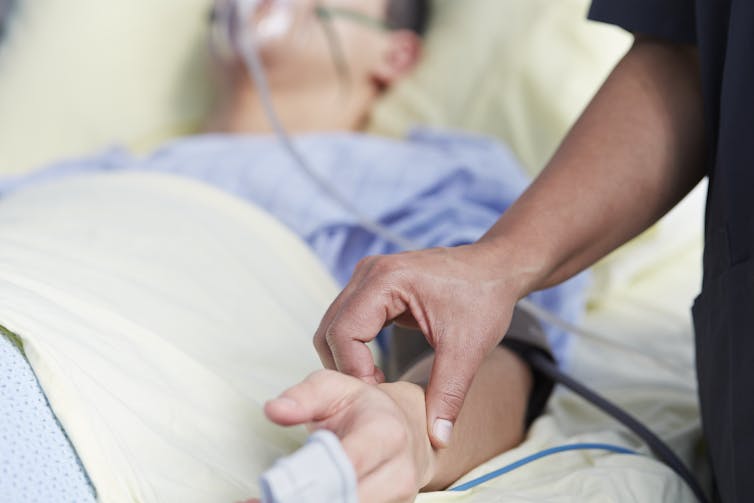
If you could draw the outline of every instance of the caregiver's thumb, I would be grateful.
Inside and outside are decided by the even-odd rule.
[[[453,428],[463,406],[466,395],[479,368],[483,358],[476,358],[464,353],[463,348],[448,348],[437,348],[430,379],[426,394],[427,404],[428,430],[432,444],[436,448],[443,448],[451,445]]]

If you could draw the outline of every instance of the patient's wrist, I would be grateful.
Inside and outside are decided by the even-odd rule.
[[[426,422],[426,405],[424,389],[417,385],[409,382],[399,381],[400,382],[380,384],[378,387],[395,401],[404,413],[408,423],[408,435],[415,461],[415,465],[418,471],[419,488],[423,488],[434,479],[436,468],[436,454],[430,442]]]

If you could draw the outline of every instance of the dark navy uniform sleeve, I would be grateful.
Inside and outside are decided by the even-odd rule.
[[[648,35],[667,40],[671,42],[696,44],[696,27],[695,0],[593,0],[589,13],[589,19],[617,25],[631,32]]]

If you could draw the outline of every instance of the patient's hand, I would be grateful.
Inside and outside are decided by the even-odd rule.
[[[312,374],[302,382],[266,404],[264,413],[275,423],[286,426],[304,424],[311,430],[326,429],[333,431],[341,440],[344,449],[354,467],[357,476],[359,501],[363,503],[392,502],[412,502],[420,489],[428,484],[434,476],[435,459],[426,428],[424,391],[414,384],[403,382],[373,386],[356,379],[333,371],[323,370]]]
[[[358,379],[331,371],[319,371],[266,405],[268,418],[281,425],[307,424],[310,429],[327,428],[337,434],[356,469],[361,502],[411,502],[419,489],[436,490],[446,487],[472,468],[521,442],[525,431],[524,421],[532,385],[532,374],[527,364],[507,348],[498,347],[485,360],[473,383],[453,434],[450,448],[433,452],[429,442],[426,424],[426,405],[424,392],[419,386],[406,382],[389,384],[369,385]],[[433,363],[430,357],[415,366],[404,378],[424,381]]]

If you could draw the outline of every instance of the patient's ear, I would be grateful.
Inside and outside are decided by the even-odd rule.
[[[381,57],[373,70],[373,77],[380,87],[388,87],[396,82],[408,74],[416,67],[421,55],[421,49],[422,43],[420,37],[413,32],[408,30],[399,30],[390,33],[389,38]]]

